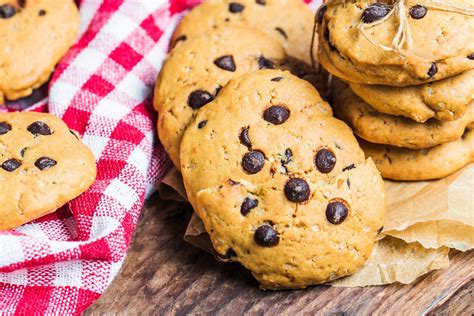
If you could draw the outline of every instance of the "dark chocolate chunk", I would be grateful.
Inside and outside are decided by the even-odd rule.
[[[201,129],[206,126],[207,122],[209,121],[205,120],[198,123],[198,129]]]
[[[468,55],[467,58],[471,60],[474,60],[474,53],[472,53]]]
[[[336,157],[332,151],[328,149],[323,148],[318,151],[315,157],[315,164],[318,170],[323,173],[328,173],[332,171],[337,161]]]
[[[222,69],[227,71],[234,72],[236,69],[236,67],[234,59],[232,55],[225,55],[214,60],[214,64],[218,67]]]
[[[38,15],[39,16],[45,16],[46,15],[46,11],[42,9],[43,10],[39,10]]]
[[[243,202],[240,210],[242,215],[245,216],[253,209],[257,207],[259,203],[260,202],[256,199],[253,199],[246,197]]]
[[[436,63],[432,63],[432,64],[428,72],[428,76],[431,78],[435,76],[435,75],[438,71],[438,69]]]
[[[0,122],[0,135],[3,135],[9,132],[10,130],[11,132],[12,127],[9,123],[5,122]]]
[[[426,7],[422,5],[416,5],[410,8],[410,14],[413,19],[421,19],[425,17],[428,11]]]
[[[239,13],[243,11],[245,7],[241,4],[239,3],[233,2],[229,4],[229,11],[232,13]]]
[[[324,16],[327,11],[327,7],[328,6],[324,5],[323,6],[322,5],[318,11],[317,16],[317,18],[318,24],[322,24]]]
[[[48,169],[56,165],[57,163],[56,161],[50,158],[46,157],[42,157],[38,159],[37,159],[35,163],[35,165],[38,169],[43,170]]]
[[[262,170],[264,166],[265,162],[265,158],[262,152],[258,151],[251,151],[247,153],[243,156],[242,163],[241,163],[244,170],[250,174],[255,174]]]
[[[6,161],[0,166],[6,171],[11,172],[12,172],[19,168],[21,166],[21,162],[19,160],[15,159],[10,159]]]
[[[372,23],[377,21],[385,17],[385,16],[389,14],[392,9],[392,7],[386,4],[380,3],[375,3],[370,5],[364,10],[364,11],[362,15],[362,21],[365,23]]]
[[[274,228],[267,224],[265,224],[257,228],[255,232],[254,239],[257,244],[263,247],[273,247],[279,244],[279,238],[278,234]]]
[[[337,200],[332,200],[328,205],[326,209],[326,214],[327,220],[331,223],[336,225],[340,224],[347,218],[348,214],[348,209],[345,204],[345,201],[344,201],[340,199],[335,199]]]
[[[45,123],[40,121],[36,121],[28,126],[27,129],[30,133],[36,136],[41,135],[45,136],[53,134],[52,133],[50,127]]]
[[[384,227],[383,225],[382,227],[381,227],[378,229],[377,234],[379,234],[383,231]]]
[[[266,0],[255,0],[256,3],[260,5],[266,5]]]
[[[289,164],[292,160],[293,156],[292,150],[289,148],[288,147],[285,151],[285,156],[281,161],[282,164],[285,165]]]
[[[289,200],[296,203],[299,203],[307,201],[310,195],[310,188],[308,184],[304,179],[298,178],[291,178],[286,184],[284,189],[285,195],[287,198]]]
[[[246,147],[251,148],[252,144],[248,134],[249,127],[244,127],[241,132],[239,136],[239,137],[241,144],[245,145]]]
[[[24,8],[26,5],[26,0],[17,0],[18,5],[22,8]]]
[[[270,60],[264,57],[265,56],[260,56],[258,60],[259,69],[273,69],[275,68],[275,64]]]
[[[189,96],[187,101],[189,106],[193,109],[195,110],[200,108],[213,100],[213,96],[208,92],[203,90],[194,90]]]
[[[20,152],[21,157],[24,157],[27,149],[28,149],[28,147],[24,147],[26,148],[23,148]]]
[[[278,82],[284,79],[282,78],[284,77],[274,77],[276,78],[272,78],[271,81],[274,82]]]
[[[13,6],[9,4],[5,4],[0,6],[0,19],[8,19],[12,17],[17,13],[17,9]]]
[[[286,39],[288,39],[288,37],[286,33],[282,28],[278,27],[276,27],[275,30],[279,33]]]
[[[356,168],[355,164],[351,164],[342,169],[343,172],[348,171],[352,169]]]
[[[271,106],[265,110],[263,117],[266,121],[271,123],[275,125],[279,125],[282,124],[287,121],[290,115],[290,110],[285,107],[281,106]]]

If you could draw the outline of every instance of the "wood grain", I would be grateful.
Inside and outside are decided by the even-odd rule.
[[[231,315],[247,313],[252,314],[321,314],[330,315],[406,315],[437,314],[448,315],[473,314],[474,251],[464,253],[458,252],[452,253],[450,269],[432,272],[409,285],[395,285],[361,288],[334,288],[327,286],[315,286],[305,290],[295,291],[261,291],[249,272],[237,264],[219,263],[210,255],[185,243],[182,239],[189,216],[186,205],[181,205],[182,213],[170,216],[167,211],[170,205],[154,197],[144,210],[127,257],[121,272],[101,298],[86,311],[84,315],[93,315],[106,313],[151,315],[160,314],[200,314]]]

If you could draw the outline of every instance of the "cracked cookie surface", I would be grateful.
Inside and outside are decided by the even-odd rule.
[[[8,230],[52,212],[88,189],[95,179],[96,173],[95,159],[90,149],[83,144],[75,133],[69,130],[65,123],[60,119],[52,115],[40,113],[27,112],[0,113],[0,193],[0,230]]]
[[[247,27],[262,31],[282,44],[290,56],[303,60],[310,64],[310,49],[314,15],[309,7],[300,0],[207,0],[193,9],[179,24],[173,36],[173,45],[182,41],[213,30],[228,27]]]
[[[182,135],[198,109],[212,101],[222,87],[226,85],[229,80],[249,72],[264,68],[271,68],[285,59],[285,52],[282,46],[276,41],[256,30],[241,28],[228,28],[188,40],[172,51],[170,55],[164,64],[156,84],[154,103],[159,114],[158,121],[158,134],[165,149],[168,153],[175,166],[180,167],[179,151]]]
[[[261,70],[230,81],[215,100],[200,110],[185,134],[181,148],[182,173],[189,200],[204,223],[216,250],[224,259],[239,262],[251,271],[262,287],[270,289],[301,288],[351,274],[360,268],[370,255],[378,231],[383,224],[385,208],[383,182],[372,161],[367,160],[348,126],[332,117],[328,106],[308,83],[286,72],[274,70]]]
[[[335,89],[333,106],[335,114],[351,126],[356,134],[362,138],[372,143],[385,144],[413,149],[418,149],[436,146],[437,145],[454,141],[460,138],[468,126],[473,125],[474,119],[474,100],[468,107],[464,115],[455,121],[439,121],[435,119],[431,119],[423,123],[419,123],[408,118],[380,113],[371,107],[360,98],[354,94],[350,87],[340,82],[334,83]]]
[[[79,12],[73,0],[56,1],[52,0],[28,0],[24,1],[0,0],[0,37],[1,41],[0,54],[0,104],[2,104],[5,98],[13,100],[30,95],[34,89],[40,86],[48,80],[55,66],[71,46],[79,29]]]
[[[366,0],[353,3],[330,5],[321,17],[319,29],[319,51],[318,56],[321,63],[327,70],[336,76],[350,82],[396,86],[405,86],[425,83],[453,76],[474,68],[474,16],[440,10],[425,6],[426,14],[415,19],[412,14],[412,8],[427,3],[418,1],[404,1],[408,9],[405,13],[411,36],[411,47],[401,54],[397,51],[389,51],[375,45],[390,47],[397,33],[399,23],[394,6]],[[472,11],[474,6],[470,0],[449,0],[444,6],[456,6]],[[374,25],[366,29],[366,34],[369,39],[362,35],[357,27],[362,26]],[[377,14],[369,16],[374,10]]]

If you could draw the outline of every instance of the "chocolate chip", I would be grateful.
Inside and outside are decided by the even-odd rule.
[[[386,4],[378,3],[374,3],[366,8],[363,13],[362,16],[362,21],[365,23],[372,23],[383,18],[387,15],[389,14],[392,9],[392,7]]]
[[[340,224],[347,218],[348,214],[348,209],[345,204],[345,201],[341,200],[342,199],[339,199],[335,200],[331,200],[326,209],[326,216],[329,222],[336,225]]]
[[[246,216],[250,211],[258,206],[259,202],[257,199],[253,199],[246,197],[243,202],[241,206],[241,214],[244,216]]]
[[[325,6],[321,6],[317,14],[317,18],[318,24],[322,24],[324,16],[327,11],[327,6],[323,5]]]
[[[38,15],[39,16],[45,16],[46,15],[46,11],[44,10],[39,10]]]
[[[30,133],[36,136],[41,135],[45,136],[49,135],[53,134],[52,133],[49,126],[45,123],[40,121],[36,121],[28,126],[27,129]]]
[[[264,0],[255,0],[256,3],[260,5],[266,5],[266,1]]]
[[[290,110],[282,106],[271,106],[265,110],[263,117],[266,121],[271,123],[275,125],[279,125],[282,124],[287,121],[290,115]]]
[[[207,122],[209,121],[205,120],[198,123],[198,129],[201,129],[206,126]]]
[[[288,147],[285,151],[285,156],[281,161],[282,164],[284,165],[288,164],[292,161],[293,155],[292,150],[289,148]]]
[[[9,4],[5,4],[0,6],[0,19],[8,19],[14,16],[17,12],[16,8],[13,6]]]
[[[410,14],[413,19],[421,19],[425,17],[427,13],[427,8],[424,6],[420,5],[416,5],[410,8]]]
[[[288,37],[286,33],[282,28],[278,27],[276,27],[275,30],[281,34],[285,39],[288,39]]]
[[[291,178],[286,184],[284,190],[286,196],[288,200],[293,201],[291,202],[299,203],[307,201],[310,195],[310,189],[308,184],[304,179],[298,178]]]
[[[257,244],[263,247],[273,247],[279,244],[279,237],[275,229],[269,225],[265,224],[261,226],[257,228],[254,235],[254,239]]]
[[[319,150],[316,155],[315,158],[315,164],[318,170],[323,173],[328,173],[332,171],[335,166],[337,160],[336,157],[332,151],[328,149],[322,148],[324,149]]]
[[[348,171],[357,167],[353,164],[351,164],[342,169],[343,172]]]
[[[262,152],[258,151],[251,151],[247,153],[243,156],[242,163],[241,163],[244,170],[250,174],[255,174],[262,170],[263,167],[265,162],[265,158]]]
[[[23,148],[20,152],[21,157],[24,157],[27,149],[28,149],[28,147],[24,147],[26,148]]]
[[[240,142],[245,146],[249,148],[252,146],[251,141],[248,134],[249,127],[244,127],[241,132],[239,136]]]
[[[270,60],[264,57],[265,56],[260,56],[258,60],[259,69],[273,69],[275,68],[275,64]]]
[[[5,122],[0,122],[0,135],[3,135],[9,132],[10,130],[11,132],[12,127],[9,123]]]
[[[203,90],[194,90],[189,96],[187,101],[189,106],[193,109],[195,110],[200,108],[213,100],[213,96],[208,92]]]
[[[438,69],[436,63],[432,63],[432,64],[428,72],[429,79],[430,78],[431,78],[435,76],[435,75],[438,71]]]
[[[243,11],[245,7],[244,6],[244,5],[234,2],[233,2],[229,4],[229,11],[232,13],[239,13]]]
[[[382,227],[381,227],[378,229],[377,234],[379,234],[383,231],[384,227],[383,225]]]
[[[232,55],[225,55],[214,60],[214,64],[218,67],[222,69],[227,71],[234,72],[236,69],[236,67],[234,59]]]
[[[18,5],[22,8],[24,8],[26,5],[26,0],[17,0]]]
[[[57,163],[56,161],[47,157],[40,157],[42,158],[37,159],[35,163],[35,165],[38,169],[43,170],[48,169],[56,165]]]
[[[282,78],[284,77],[274,77],[276,78],[272,78],[271,81],[274,82],[278,82],[284,79]]]
[[[474,53],[472,53],[466,57],[469,58],[467,59],[474,60]]]
[[[1,166],[5,171],[12,172],[19,168],[21,166],[21,162],[19,160],[15,159],[12,159],[5,161]]]

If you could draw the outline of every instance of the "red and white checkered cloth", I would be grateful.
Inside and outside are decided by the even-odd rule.
[[[82,20],[81,33],[77,43],[59,65],[50,84],[49,99],[39,102],[28,110],[50,112],[64,119],[71,129],[77,130],[95,154],[98,172],[95,184],[84,194],[56,212],[21,227],[12,232],[0,232],[0,315],[19,314],[79,314],[101,295],[120,269],[141,209],[147,196],[151,193],[170,165],[155,135],[155,114],[152,107],[151,97],[155,79],[168,49],[169,38],[182,13],[200,0],[84,0],[79,2]]]

